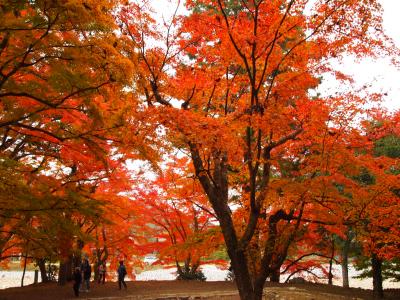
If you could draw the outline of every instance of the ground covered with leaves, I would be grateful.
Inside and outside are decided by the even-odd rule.
[[[134,282],[128,282],[128,286],[127,290],[118,290],[117,283],[111,282],[101,285],[92,283],[92,288],[90,292],[82,292],[79,298],[86,299],[173,299],[204,299],[216,299],[218,294],[221,296],[217,299],[239,299],[234,282],[202,282],[168,281],[136,281]],[[307,283],[303,284],[275,284],[267,283],[265,290],[266,299],[294,299],[298,300],[305,299],[373,299],[372,291],[352,288],[346,289],[341,287]],[[32,285],[21,288],[11,288],[0,291],[0,300],[18,300],[27,299],[31,300],[52,299],[73,299],[72,283],[65,286],[59,286],[55,283],[44,284]],[[400,299],[400,289],[395,290],[385,290],[385,299]]]

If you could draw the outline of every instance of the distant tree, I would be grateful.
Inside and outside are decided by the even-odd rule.
[[[140,202],[143,210],[142,215],[143,230],[151,239],[143,246],[152,252],[157,252],[159,262],[163,264],[174,264],[177,268],[177,279],[184,280],[202,280],[206,279],[200,268],[202,263],[209,262],[209,258],[220,246],[223,238],[215,224],[215,216],[206,200],[199,184],[193,177],[193,172],[188,164],[187,159],[179,159],[175,158],[174,162],[168,163],[163,172],[156,180],[147,182],[141,189],[140,196],[135,200]],[[213,262],[222,262],[214,260]]]
[[[357,239],[363,249],[363,256],[368,256],[371,261],[367,264],[363,258],[357,260],[358,268],[362,269],[371,266],[371,271],[366,271],[359,276],[372,276],[374,293],[378,297],[383,297],[383,280],[389,276],[396,277],[396,270],[400,256],[400,227],[397,221],[400,217],[400,184],[398,178],[400,171],[398,160],[400,156],[400,143],[399,111],[392,114],[374,116],[374,121],[366,124],[367,134],[372,143],[371,156],[373,156],[368,165],[355,179],[360,183],[364,194],[358,196],[363,197],[362,206],[358,208]],[[388,271],[393,266],[392,272]]]

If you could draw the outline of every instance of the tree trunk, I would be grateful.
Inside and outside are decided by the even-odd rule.
[[[343,247],[342,250],[341,256],[342,256],[341,266],[342,268],[342,286],[346,288],[349,288],[349,284],[348,265],[348,259],[350,246],[351,242],[351,238],[347,236]]]
[[[332,273],[333,262],[335,251],[335,247],[334,240],[332,237],[331,250],[331,255],[329,263],[329,269],[328,280],[328,284],[331,285],[333,284],[333,271]]]
[[[99,279],[99,267],[101,263],[102,265],[102,262],[98,260],[97,259],[94,265],[94,281],[96,281],[96,283]]]
[[[279,283],[280,281],[280,269],[275,270],[277,271],[272,272],[271,276],[270,277],[270,281],[273,282]]]
[[[248,268],[248,263],[244,251],[239,249],[237,244],[236,235],[233,225],[232,221],[229,215],[219,213],[222,209],[218,207],[215,211],[220,214],[219,222],[222,230],[228,254],[231,260],[232,268],[235,275],[235,282],[237,286],[241,300],[258,300],[262,298],[256,298],[254,292],[253,288],[253,284],[251,280]]]
[[[43,282],[44,283],[49,281],[49,279],[47,275],[46,268],[46,264],[44,259],[38,259],[37,262],[36,262],[39,268],[41,276],[41,282]]]
[[[332,285],[333,283],[332,265],[333,263],[332,259],[330,259],[329,264],[328,282],[329,285]]]
[[[23,287],[24,283],[24,279],[26,271],[27,259],[28,254],[26,251],[24,258],[24,263],[23,272],[21,280],[21,287]]]
[[[58,278],[58,284],[61,285],[65,285],[67,282],[67,264],[63,262],[60,262]]]
[[[239,293],[240,299],[245,300],[262,300],[263,288],[266,279],[270,274],[265,270],[255,278],[255,274],[250,273],[246,252],[248,242],[254,234],[254,230],[250,229],[246,238],[247,244],[241,245],[233,222],[231,209],[228,204],[228,193],[229,189],[228,182],[228,170],[226,162],[227,158],[226,154],[217,153],[213,159],[214,165],[214,171],[211,179],[204,172],[203,162],[198,150],[194,144],[189,143],[193,164],[200,182],[213,208],[219,222],[224,239],[228,254],[231,260],[232,268],[235,276],[235,280]],[[260,207],[254,207],[250,217],[255,226],[260,213]],[[268,182],[269,165],[264,171]],[[267,268],[269,261],[268,256],[264,264]],[[266,151],[267,154],[265,158],[269,159],[268,153],[270,152]]]
[[[374,298],[382,298],[384,297],[383,292],[382,269],[382,260],[377,257],[376,254],[372,254],[371,262],[372,264],[373,287],[373,292]]]
[[[34,270],[34,284],[38,284],[38,275],[39,271],[38,270]]]
[[[240,299],[245,300],[262,300],[263,287],[265,280],[261,283],[255,284],[252,279],[248,269],[247,260],[243,251],[237,250],[236,251],[235,255],[230,256],[231,260],[232,267],[235,277],[235,282],[239,292]],[[228,254],[231,255],[230,251],[228,249]]]
[[[104,244],[103,249],[99,248],[99,245],[96,246],[96,262],[94,268],[94,278],[96,282],[99,278],[99,267],[101,264],[105,264],[108,258],[108,249],[106,244],[107,240],[106,232],[104,227],[102,227],[101,232]],[[96,240],[99,241],[98,231],[96,227]]]
[[[67,282],[72,280],[72,263],[73,265],[72,259],[73,258],[69,257],[65,260],[66,261],[60,262],[59,274],[58,279],[58,284],[61,285],[65,285]]]

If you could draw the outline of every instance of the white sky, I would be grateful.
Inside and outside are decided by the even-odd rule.
[[[400,68],[389,64],[391,63],[387,60],[369,61],[364,61],[358,64],[355,64],[350,57],[344,61],[344,67],[347,73],[353,75],[356,80],[361,85],[372,83],[373,89],[375,91],[382,91],[388,93],[385,97],[385,105],[390,109],[400,109]],[[400,4],[400,0],[379,0],[381,3],[384,11],[383,18],[383,24],[386,32],[394,41],[397,47],[400,47],[400,22],[399,18]]]
[[[340,65],[340,69],[346,73],[353,76],[358,86],[371,85],[370,91],[386,93],[384,105],[391,110],[400,109],[400,67],[396,67],[390,64],[389,60],[382,59],[377,61],[367,60],[357,63],[355,63],[351,57],[345,58],[342,65]],[[384,28],[386,32],[394,41],[400,49],[400,22],[399,18],[400,6],[400,0],[380,0],[384,11],[383,18]],[[150,0],[157,13],[161,12],[164,16],[168,16],[176,8],[175,4],[177,0]],[[330,82],[322,85],[320,90],[323,94],[323,88],[338,88]]]

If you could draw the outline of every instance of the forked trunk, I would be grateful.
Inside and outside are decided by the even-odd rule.
[[[193,164],[195,168],[197,176],[212,206],[220,225],[229,257],[230,257],[233,271],[235,276],[235,280],[241,300],[262,300],[263,288],[266,279],[269,274],[265,273],[257,275],[257,278],[253,278],[249,270],[249,265],[246,256],[246,248],[254,233],[254,231],[260,211],[259,207],[254,209],[251,216],[254,227],[249,227],[249,231],[239,238],[232,218],[232,212],[228,204],[228,193],[229,189],[228,176],[227,155],[216,151],[213,160],[214,170],[212,175],[205,172],[202,158],[196,145],[189,143]],[[266,177],[265,181],[268,182],[269,167],[264,172]]]
[[[231,256],[228,249],[228,254],[230,255],[232,268],[235,276],[235,282],[239,291],[239,295],[241,300],[261,300],[263,295],[263,288],[265,280],[257,280],[254,278],[252,278],[248,268],[247,260],[245,256],[244,252],[237,249],[235,254]]]
[[[235,280],[238,289],[239,291],[239,295],[241,300],[262,300],[263,292],[263,287],[257,287],[257,286],[253,288],[250,284],[250,286],[245,284],[246,280],[239,280]],[[236,278],[239,276],[235,273]]]
[[[235,275],[235,282],[237,286],[239,293],[240,297],[242,300],[246,299],[253,300],[257,299],[254,294],[253,287],[247,267],[247,263],[243,256],[240,252],[235,259],[231,257],[233,271]]]

